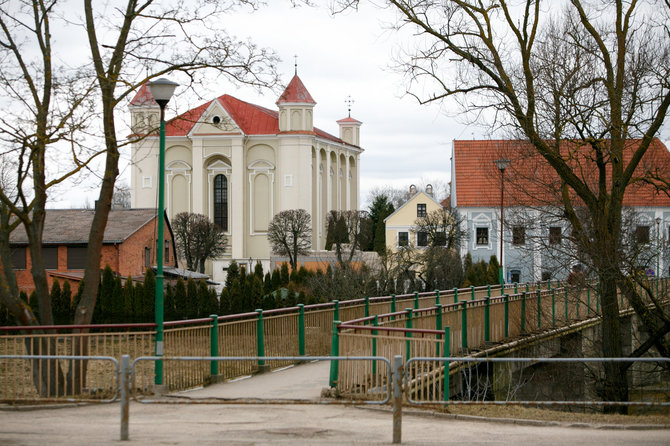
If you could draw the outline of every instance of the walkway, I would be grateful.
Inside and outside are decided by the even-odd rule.
[[[132,403],[130,409],[130,442],[119,443],[120,411],[118,404],[31,410],[0,410],[0,445],[110,445],[114,444],[191,445],[268,445],[391,445],[392,433],[392,414],[387,410],[346,406],[304,405],[276,405],[146,404]],[[516,445],[530,442],[539,446],[561,444],[582,445],[606,444],[613,446],[632,444],[641,445],[670,445],[669,430],[635,430],[578,428],[566,426],[528,425],[466,421],[434,416],[405,413],[403,417],[403,444],[408,445]],[[329,362],[306,364],[271,373],[176,394],[181,398],[248,397],[316,399],[327,382]]]

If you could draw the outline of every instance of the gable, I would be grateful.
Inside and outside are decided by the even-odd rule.
[[[418,192],[405,203],[401,206],[393,213],[384,220],[387,227],[396,226],[413,226],[417,218],[417,204],[426,204],[426,214],[441,209],[441,206],[435,199],[424,192]]]
[[[239,127],[218,101],[212,101],[208,107],[189,132],[189,136],[221,135],[236,134],[243,133]]]

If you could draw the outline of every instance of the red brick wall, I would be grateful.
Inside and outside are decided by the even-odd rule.
[[[151,247],[151,264],[155,266],[156,226],[156,218],[142,227],[121,244],[102,245],[100,268],[103,269],[107,264],[116,272],[125,277],[143,274],[145,270],[144,255],[145,247]],[[15,270],[19,289],[29,294],[35,289],[30,270],[32,264],[29,251],[26,246],[26,270]],[[71,272],[67,268],[67,246],[62,245],[58,247],[58,273],[64,273]],[[164,260],[164,265],[174,265],[174,247],[166,222],[164,232],[165,240],[169,240],[169,254]],[[50,288],[53,283],[53,277],[49,274],[50,270],[47,270],[47,279]],[[73,293],[77,290],[78,284],[71,281]],[[64,279],[58,278],[61,283]],[[76,271],[83,272],[83,270],[74,270]]]

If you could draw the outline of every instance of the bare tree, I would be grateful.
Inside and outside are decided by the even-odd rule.
[[[16,199],[1,190],[0,200],[13,218],[19,219],[28,234],[32,275],[38,296],[40,324],[53,324],[53,318],[41,250],[46,201],[49,189],[85,169],[97,155],[105,154],[104,171],[100,176],[101,186],[89,235],[83,290],[74,318],[75,324],[90,324],[96,303],[103,236],[112,202],[121,148],[130,142],[118,134],[115,112],[140,86],[153,79],[171,73],[183,73],[192,87],[203,81],[205,73],[262,88],[275,86],[279,82],[275,66],[278,59],[272,51],[256,47],[253,43],[228,37],[222,16],[233,7],[241,5],[254,9],[260,4],[254,0],[199,1],[189,3],[189,7],[150,0],[128,0],[121,5],[84,0],[82,8],[60,0],[21,0],[0,9],[0,87],[6,109],[11,111],[0,119],[1,161],[16,166]],[[77,66],[69,48],[58,47],[52,38],[53,21],[84,31],[90,52],[89,58]],[[63,149],[70,154],[69,169],[50,174],[48,168],[62,166],[46,150]],[[8,305],[16,319],[26,325],[39,323],[28,307]],[[68,392],[78,392],[85,381],[85,364],[74,372],[77,376],[67,378]],[[78,339],[74,347],[78,354],[86,355],[87,343]],[[52,367],[53,374],[47,380],[62,379],[60,368]],[[4,264],[5,276],[13,274],[9,263]],[[46,385],[39,389],[56,389],[64,386]],[[10,291],[2,291],[0,299],[10,295]]]
[[[355,253],[367,247],[372,237],[372,221],[367,211],[361,211],[352,210],[348,211],[331,211],[328,217],[327,226],[327,246],[329,240],[334,244],[338,262],[341,266],[352,261]]]
[[[407,76],[408,92],[424,104],[454,98],[469,112],[489,118],[498,129],[504,128],[527,139],[531,147],[560,177],[561,207],[584,251],[594,265],[601,292],[603,319],[603,356],[618,357],[623,355],[617,288],[621,288],[651,334],[644,348],[654,345],[666,357],[669,349],[663,338],[670,330],[670,317],[656,304],[649,311],[634,286],[635,278],[621,268],[622,211],[625,191],[639,180],[640,166],[667,114],[670,103],[670,35],[666,32],[670,9],[665,1],[648,4],[618,0],[607,4],[573,0],[566,2],[564,11],[551,17],[541,1],[528,0],[519,4],[504,0],[474,1],[388,0],[389,4],[399,13],[398,27],[409,27],[417,36],[415,49],[400,56],[399,66]],[[628,399],[627,364],[606,364],[604,397],[611,400]],[[586,231],[577,211],[582,206],[587,213],[591,231]],[[664,190],[668,185],[648,175],[646,180]]]
[[[227,243],[227,239],[222,229],[217,225],[209,220],[205,215],[194,213],[183,212],[176,215],[172,222],[173,229],[177,243],[179,255],[186,261],[187,269],[204,273],[205,260],[217,258],[224,254]]]
[[[458,212],[450,208],[442,208],[433,211],[415,221],[412,231],[418,234],[425,234],[425,246],[438,247],[443,247],[447,249],[458,249],[465,238],[467,233],[462,227],[463,218],[459,216]]]
[[[283,211],[275,215],[268,228],[268,239],[272,248],[272,252],[278,255],[289,257],[289,262],[293,271],[297,270],[297,264],[298,256],[309,254],[311,247],[311,216],[305,209],[292,209]]]

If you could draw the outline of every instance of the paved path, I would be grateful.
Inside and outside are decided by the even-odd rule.
[[[129,443],[120,442],[120,406],[115,404],[31,410],[0,410],[0,445],[109,445],[113,444],[198,445],[385,445],[392,443],[392,415],[390,411],[348,406],[331,406],[315,404],[286,405],[150,404],[131,403],[130,412]],[[670,445],[670,430],[632,430],[579,428],[564,426],[535,426],[458,420],[445,417],[405,413],[403,417],[403,445],[517,445],[526,443],[538,446],[565,444],[572,446],[605,444],[609,446],[628,445]],[[306,364],[285,370],[187,392],[179,392],[177,400],[219,397],[228,398],[249,397],[317,399],[321,390],[327,383],[329,362]]]

